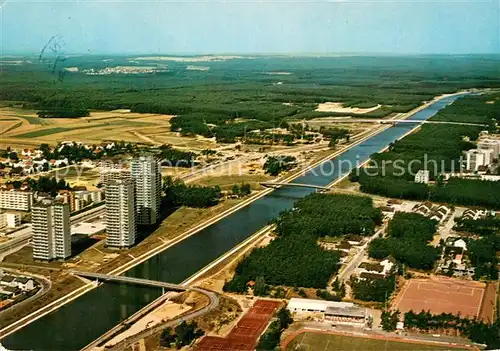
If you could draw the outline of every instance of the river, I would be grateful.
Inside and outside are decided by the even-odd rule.
[[[3,339],[2,344],[10,350],[78,350],[91,342],[120,322],[160,296],[161,290],[154,288],[117,284],[103,284],[57,310],[35,321]],[[241,242],[271,221],[282,211],[292,208],[295,201],[314,191],[314,189],[285,187],[274,191],[184,240],[126,272],[126,275],[175,283],[180,283]],[[353,165],[364,162],[373,154],[380,151],[416,126],[411,124],[399,124],[389,128],[346,151],[335,158],[320,165],[293,181],[297,183],[325,186],[350,171]],[[465,94],[447,97],[436,102],[408,118],[415,120],[425,120],[431,117],[438,111]]]

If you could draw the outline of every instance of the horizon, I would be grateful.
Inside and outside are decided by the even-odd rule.
[[[435,2],[404,0],[394,2],[379,0],[364,2],[353,0],[332,1],[322,0],[304,0],[297,2],[282,0],[255,2],[227,2],[208,0],[202,2],[182,1],[137,2],[127,1],[56,2],[8,0],[0,7],[1,25],[1,54],[36,54],[54,38],[57,53],[66,55],[92,53],[99,55],[195,55],[218,54],[327,56],[334,55],[433,55],[500,54],[500,1],[496,0],[450,2],[446,1]]]

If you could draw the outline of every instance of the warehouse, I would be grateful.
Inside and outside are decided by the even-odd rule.
[[[359,307],[352,303],[310,299],[292,298],[289,302],[287,308],[293,313],[300,316],[301,315],[313,313],[321,314],[323,320],[337,324],[343,324],[363,327],[368,319],[365,308]]]

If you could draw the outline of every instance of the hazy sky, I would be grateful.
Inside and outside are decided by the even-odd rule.
[[[431,1],[413,0],[384,1],[378,0],[355,1],[351,0],[338,1],[310,0],[286,1],[282,0],[240,1],[182,1],[65,0],[54,1],[0,0],[2,5],[0,17],[1,47],[4,53],[20,52],[37,53],[52,36],[57,34],[64,53],[319,53],[500,53],[500,0]]]

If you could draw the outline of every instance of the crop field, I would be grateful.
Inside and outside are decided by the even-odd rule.
[[[34,147],[44,143],[53,144],[65,140],[76,140],[89,143],[99,143],[103,141],[124,141],[151,144],[171,144],[178,147],[199,150],[214,147],[214,142],[206,138],[194,137],[181,137],[176,133],[170,131],[170,115],[143,113],[134,113],[119,110],[115,111],[91,112],[89,117],[71,119],[67,118],[40,118],[33,111],[4,107],[0,111],[0,149],[9,146],[16,148]]]
[[[402,351],[447,350],[467,350],[467,348],[459,348],[451,346],[426,344],[398,341],[380,338],[367,338],[333,334],[310,332],[303,332],[298,335],[285,346],[284,351],[377,351],[381,350]]]

